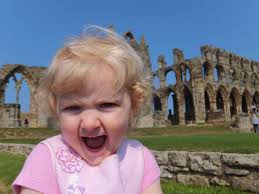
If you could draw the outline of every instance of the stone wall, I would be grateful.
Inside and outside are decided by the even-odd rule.
[[[6,127],[19,127],[20,125],[20,105],[18,104],[14,104],[8,103],[10,104],[4,104],[0,105],[0,126],[1,128]]]
[[[185,184],[190,184],[206,186],[215,185],[230,186],[237,189],[259,193],[259,154],[242,154],[211,152],[198,152],[176,151],[153,151],[162,172],[161,177],[174,180],[174,181]],[[0,151],[16,153],[28,155],[34,147],[33,145],[0,143]]]
[[[0,152],[8,152],[18,154],[22,154],[27,156],[32,150],[34,146],[35,145],[25,144],[21,144],[5,143],[0,143]]]
[[[230,186],[234,188],[246,191],[259,192],[259,154],[242,154],[211,152],[197,152],[175,151],[154,151],[154,153],[161,169],[162,173],[161,177],[165,178],[172,179],[180,183],[187,184],[201,185],[204,186],[217,185]]]

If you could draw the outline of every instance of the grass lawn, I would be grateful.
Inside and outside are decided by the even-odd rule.
[[[161,184],[163,192],[163,194],[248,194],[247,192],[243,192],[241,191],[235,190],[229,187],[215,186],[210,187],[206,187],[186,185],[181,184],[167,180],[161,180]]]
[[[215,152],[238,153],[244,153],[248,154],[255,153],[259,153],[259,135],[251,134],[227,134],[223,135],[200,135],[178,136],[161,136],[139,137],[136,138],[149,148],[155,150],[162,150],[160,151],[169,150],[193,151],[208,151]]]
[[[0,152],[0,193],[10,194],[12,193],[11,188],[11,184],[19,172],[22,166],[25,159],[25,157],[21,155],[17,155],[6,153]],[[208,187],[192,186],[188,186],[180,184],[166,180],[162,180],[161,185],[162,185],[162,189],[164,194],[172,194],[170,193],[179,194],[232,194],[245,194],[245,192],[241,192],[227,187],[212,187],[206,188]]]
[[[21,155],[17,155],[6,153],[1,153],[0,151],[0,193],[3,194],[9,194],[13,193],[11,189],[11,184],[19,172],[24,162],[25,158],[25,156]]]

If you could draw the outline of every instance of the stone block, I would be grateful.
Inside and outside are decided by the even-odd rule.
[[[221,157],[221,153],[213,152],[204,153],[194,152],[190,152],[189,154],[188,152],[189,162],[190,160],[189,166],[191,170],[204,173],[216,175],[222,175],[222,168]]]
[[[223,162],[229,166],[250,167],[249,168],[257,167],[258,169],[259,159],[259,154],[238,154],[224,153],[222,154]]]
[[[259,173],[253,172],[254,173],[250,173],[248,176],[244,177],[233,176],[229,177],[230,182],[232,187],[233,187],[240,190],[256,192],[257,193],[259,193]]]
[[[210,179],[210,183],[214,185],[226,186],[230,186],[230,183],[223,179],[218,177],[214,177]]]
[[[231,175],[244,176],[249,174],[249,171],[245,169],[241,169],[231,168],[226,166],[224,172],[226,173],[224,174]]]
[[[172,179],[176,176],[174,175],[173,174],[169,169],[168,171],[168,166],[166,166],[162,165],[161,167],[160,165],[161,174],[161,178],[167,178]]]
[[[157,162],[158,162],[159,165],[167,165],[169,164],[168,155],[169,151],[152,151],[152,153],[153,153],[155,157]]]
[[[169,162],[172,166],[173,165],[181,167],[183,167],[187,166],[187,152],[185,151],[172,151],[168,153]]]
[[[189,171],[189,168],[185,167],[172,166],[168,166],[169,167],[167,169],[171,172],[177,173],[176,172],[178,173],[179,172],[185,172]]]
[[[178,174],[176,177],[177,182],[184,184],[196,185],[205,186],[209,186],[209,179],[205,176],[196,175],[192,175]]]

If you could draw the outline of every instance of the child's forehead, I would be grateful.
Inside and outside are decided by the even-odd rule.
[[[58,97],[59,101],[70,102],[85,100],[95,101],[110,100],[118,100],[122,99],[125,93],[126,93],[125,90],[117,90],[119,91],[113,90],[104,90],[96,88],[96,89],[91,91],[83,89],[70,92]]]

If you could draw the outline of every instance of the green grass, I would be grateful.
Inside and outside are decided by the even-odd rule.
[[[0,193],[12,193],[11,188],[11,183],[12,183],[22,167],[23,163],[24,163],[25,157],[21,155],[15,155],[13,154],[0,152]],[[181,184],[166,180],[162,180],[161,183],[162,189],[164,194],[218,194],[245,194],[245,192],[241,192],[236,190],[234,190],[228,187],[211,187],[191,186],[183,185]]]
[[[172,181],[166,180],[161,180],[161,186],[164,194],[247,194],[247,192],[243,192],[241,191],[235,190],[229,187],[217,186],[208,187],[196,186],[185,185],[177,183]]]
[[[0,193],[12,193],[11,188],[11,184],[19,172],[25,160],[25,156],[23,155],[17,155],[6,153],[0,152]]]
[[[178,136],[161,136],[139,137],[136,138],[149,148],[155,150],[162,150],[160,151],[168,150],[172,150],[203,151],[219,152],[236,153],[259,153],[259,135],[255,134],[227,134],[223,135],[200,135]]]

